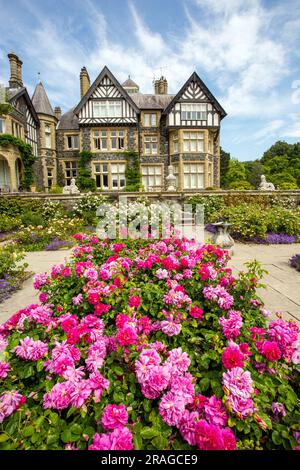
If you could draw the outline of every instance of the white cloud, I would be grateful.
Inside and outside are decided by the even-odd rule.
[[[284,126],[285,122],[284,120],[278,119],[269,122],[258,131],[253,134],[253,139],[259,142],[263,142],[271,138],[278,137],[280,129]]]
[[[257,141],[262,141],[284,129],[288,136],[298,136],[298,121],[292,121],[291,114],[296,108],[289,95],[290,85],[283,94],[282,85],[292,71],[296,80],[295,67],[291,59],[296,52],[299,38],[300,13],[299,2],[292,0],[267,8],[261,0],[195,0],[183,3],[182,29],[175,35],[166,19],[166,29],[161,33],[150,27],[145,15],[141,16],[138,2],[129,2],[123,31],[130,40],[123,43],[101,8],[102,2],[74,0],[72,13],[66,18],[61,18],[54,12],[47,10],[38,2],[20,0],[32,21],[30,27],[22,20],[22,8],[15,12],[13,29],[10,5],[6,3],[1,13],[0,61],[7,63],[6,54],[17,42],[19,54],[24,61],[24,70],[31,79],[27,85],[32,93],[39,70],[53,106],[60,105],[65,109],[75,105],[79,99],[79,75],[81,67],[85,64],[93,81],[106,64],[121,82],[130,74],[144,92],[152,92],[152,78],[163,73],[168,79],[170,92],[176,92],[195,69],[205,82],[209,81],[213,92],[228,113],[226,121],[234,118],[243,119],[240,141],[245,141],[247,119],[261,123],[261,128],[255,133]],[[1,66],[0,82],[4,80]],[[285,118],[286,124],[280,128],[280,124]],[[77,20],[83,18],[82,24]]]

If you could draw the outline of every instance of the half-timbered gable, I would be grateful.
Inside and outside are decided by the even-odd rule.
[[[94,124],[101,125],[136,124],[138,120],[139,109],[134,102],[106,66],[101,72],[73,112],[78,116],[79,125],[87,124],[94,125]]]
[[[13,116],[19,120],[23,124],[24,128],[24,134],[25,142],[31,145],[35,156],[38,156],[38,137],[37,132],[39,125],[39,120],[30,98],[26,89],[27,88],[21,88],[16,93],[12,93],[11,96],[10,102],[13,107]]]
[[[206,127],[219,128],[221,119],[226,116],[226,112],[224,110],[196,73],[195,71],[175,96],[163,112],[167,117],[167,126],[172,127]]]

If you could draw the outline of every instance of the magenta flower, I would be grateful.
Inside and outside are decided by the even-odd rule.
[[[104,428],[109,429],[113,429],[118,428],[124,426],[128,423],[128,414],[126,410],[126,408],[123,404],[119,405],[111,404],[105,407],[103,411],[101,422]]]
[[[265,341],[261,346],[260,351],[263,356],[269,361],[275,362],[280,359],[281,355],[281,352],[276,341]]]
[[[243,367],[244,365],[244,356],[240,349],[237,345],[232,345],[228,347],[227,347],[223,353],[222,356],[222,360],[223,366],[227,369],[231,369],[237,367]]]
[[[226,372],[224,372],[222,380],[224,387],[232,394],[243,399],[251,397],[253,391],[253,382],[249,371],[245,371],[240,367],[236,367]]]
[[[0,361],[0,379],[3,379],[7,377],[10,369],[10,364],[5,362]]]
[[[169,337],[176,336],[181,332],[182,326],[181,324],[176,322],[172,319],[168,320],[170,321],[165,320],[160,322],[160,327],[162,332],[169,336]]]
[[[195,432],[196,428],[196,423],[199,419],[199,413],[197,412],[190,412],[187,410],[185,410],[179,425],[179,430],[183,438],[187,441],[189,445],[195,446],[196,444],[196,436]]]
[[[17,410],[26,402],[26,398],[20,394],[20,393],[15,390],[10,390],[12,391],[7,391],[2,393],[0,396],[0,423],[2,423],[6,417],[10,416],[11,414]]]
[[[128,300],[129,307],[136,308],[138,308],[141,303],[141,298],[138,296],[133,296],[129,297],[129,302]]]
[[[185,404],[184,399],[180,396],[176,396],[176,394],[170,391],[164,395],[161,400],[159,404],[159,412],[163,420],[170,426],[179,426],[184,414],[185,410]]]
[[[73,304],[78,306],[79,305],[83,302],[83,296],[82,294],[78,294],[78,295],[72,298],[72,302]]]
[[[15,348],[15,354],[22,359],[36,361],[40,359],[45,356],[48,352],[48,345],[39,340],[35,341],[28,336],[20,341],[20,345]]]
[[[133,446],[132,435],[130,431],[127,427],[119,427],[115,429],[114,429],[112,433],[110,433],[111,449],[112,450],[133,450]]]
[[[211,424],[207,423],[205,420],[201,419],[196,424],[195,434],[196,438],[196,442],[200,450],[224,450],[224,442],[222,432],[222,428],[218,426]]]
[[[211,424],[213,424],[219,426],[226,426],[228,422],[228,417],[224,407],[221,400],[217,399],[215,395],[213,395],[205,401],[204,408],[204,412],[206,420]]]
[[[125,327],[117,331],[116,338],[120,345],[123,346],[129,345],[136,344],[138,337],[138,336],[135,330],[130,326],[125,325]]]
[[[243,324],[242,318],[240,312],[232,310],[231,309],[228,313],[228,317],[221,317],[219,320],[219,324],[221,325],[223,334],[227,339],[231,339],[235,338],[240,335],[240,330]]]
[[[93,438],[93,442],[90,446],[89,444],[88,450],[111,450],[111,440],[109,435],[104,434],[104,433],[100,435],[97,433],[95,433]]]

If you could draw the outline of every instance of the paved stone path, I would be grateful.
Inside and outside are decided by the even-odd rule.
[[[234,253],[230,265],[233,269],[234,273],[245,269],[244,263],[251,260],[256,259],[263,263],[263,267],[269,272],[264,279],[264,283],[267,284],[267,290],[262,289],[259,293],[266,303],[266,307],[274,313],[277,311],[283,311],[285,319],[293,318],[300,322],[300,273],[293,269],[288,264],[289,258],[300,251],[300,245],[277,245],[269,246],[236,244],[234,248]],[[6,321],[13,313],[31,303],[38,302],[37,294],[32,285],[32,277],[24,283],[23,288],[15,293],[15,294],[0,305],[0,324]],[[49,271],[52,265],[60,263],[70,256],[71,250],[64,251],[42,252],[33,252],[27,254],[26,259],[29,265],[28,270],[38,273]]]

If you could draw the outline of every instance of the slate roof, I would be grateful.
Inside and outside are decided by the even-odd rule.
[[[123,84],[122,82],[122,87],[139,88],[139,87],[130,77],[129,75],[129,77]]]
[[[18,99],[22,96],[23,96],[27,104],[34,119],[39,126],[39,119],[36,111],[34,107],[31,99],[27,91],[26,87],[21,87],[19,88],[7,88],[7,93],[9,102],[11,102]]]
[[[32,97],[32,102],[37,113],[40,113],[52,116],[56,116],[55,115],[49,100],[43,85],[42,82],[39,82],[36,87],[34,93]]]
[[[163,94],[149,94],[135,93],[131,95],[131,97],[136,104],[140,109],[158,109],[162,110],[165,109],[172,100],[174,96],[175,95]]]
[[[74,113],[73,110],[74,112],[75,107],[63,114],[58,124],[57,129],[60,130],[75,130],[79,129],[78,118]]]

